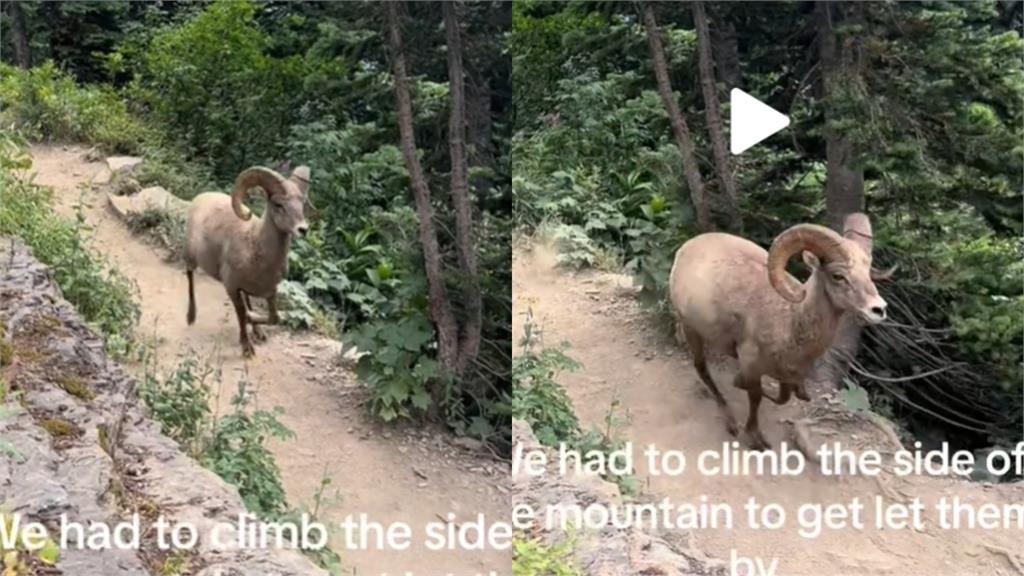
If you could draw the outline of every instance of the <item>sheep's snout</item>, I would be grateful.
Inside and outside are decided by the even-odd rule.
[[[881,297],[876,297],[869,302],[865,307],[861,309],[860,314],[866,323],[872,325],[882,323],[887,317],[887,304]]]
[[[304,237],[307,233],[309,228],[307,222],[302,222],[295,227],[293,231],[293,236]]]

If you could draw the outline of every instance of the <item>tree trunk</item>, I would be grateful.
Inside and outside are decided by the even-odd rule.
[[[11,32],[16,64],[19,68],[28,69],[32,67],[32,57],[28,37],[24,13],[21,5],[19,1],[9,1],[4,4],[10,7],[8,13],[11,19]]]
[[[491,105],[492,99],[492,90],[487,78],[477,69],[469,68],[466,75],[467,84],[466,115],[466,138],[469,145],[468,161],[470,165],[484,167],[492,171],[496,168],[496,152],[493,141],[493,133]],[[478,192],[486,192],[493,184],[492,176],[478,175],[471,179],[470,184],[472,189]]]
[[[853,144],[830,126],[837,118],[828,107],[825,114],[826,124],[825,129],[827,168],[826,199],[828,225],[843,234],[843,221],[849,213],[864,211],[864,182],[863,171],[855,166],[855,152]],[[835,9],[840,10],[840,6],[831,6],[825,1],[819,1],[816,6],[818,20],[819,52],[824,102],[828,102],[827,97],[836,92],[841,83],[850,81],[853,76],[860,73],[859,60],[852,52],[855,48],[850,44],[844,45],[842,53],[838,52],[831,11]],[[842,318],[831,348],[817,363],[808,382],[808,387],[813,391],[835,390],[849,371],[850,360],[858,353],[862,328],[859,322],[850,314],[845,314]],[[866,246],[870,257],[871,246],[869,242]]]
[[[712,31],[713,52],[715,61],[718,81],[728,88],[743,88],[740,81],[738,40],[735,25],[728,21],[716,21],[716,25]]]
[[[658,92],[666,109],[682,159],[683,169],[690,193],[690,198],[695,211],[698,228],[702,231],[708,231],[713,229],[703,181],[694,152],[690,131],[675,99],[668,74],[668,68],[656,21],[653,2],[647,1],[639,3],[646,32],[656,79]]]
[[[482,323],[482,299],[477,269],[476,246],[474,236],[472,210],[468,192],[465,141],[465,117],[464,70],[463,66],[461,38],[455,2],[445,2],[442,7],[446,33],[447,55],[450,90],[449,142],[451,165],[450,187],[455,219],[455,243],[462,276],[461,281],[463,301],[466,317],[463,323],[455,374],[461,376],[469,365],[476,360],[479,351]]]
[[[434,222],[434,212],[431,202],[431,196],[416,151],[412,107],[407,81],[406,67],[402,44],[397,2],[387,2],[386,6],[389,46],[390,46],[402,155],[409,174],[411,188],[414,197],[419,228],[419,239],[424,259],[424,265],[428,286],[429,312],[438,334],[438,355],[444,374],[455,374],[459,355],[458,348],[458,329],[443,276],[442,260]]]
[[[724,139],[715,78],[713,57],[711,49],[711,39],[703,2],[698,1],[691,4],[697,34],[699,67],[708,132],[712,147],[716,171],[724,197],[724,208],[730,219],[730,229],[736,232],[742,232],[743,224],[738,205],[738,197],[729,154]]]

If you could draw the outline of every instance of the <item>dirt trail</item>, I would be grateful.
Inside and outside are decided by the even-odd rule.
[[[174,365],[177,355],[190,349],[222,368],[223,382],[219,405],[224,412],[241,376],[258,387],[258,402],[265,407],[281,406],[285,411],[282,422],[297,435],[295,439],[273,446],[290,505],[311,504],[325,474],[339,493],[340,501],[327,504],[321,516],[333,525],[350,515],[362,515],[384,524],[402,521],[412,525],[415,541],[420,541],[423,526],[453,511],[460,524],[484,514],[489,522],[508,518],[509,508],[507,465],[454,447],[444,433],[407,426],[383,428],[369,421],[359,403],[361,396],[353,374],[335,365],[338,347],[336,342],[309,335],[297,336],[272,328],[267,343],[257,346],[256,358],[246,363],[241,356],[233,311],[220,284],[201,274],[196,275],[197,320],[194,326],[186,326],[187,284],[182,268],[165,262],[155,250],[131,233],[109,212],[104,196],[79,184],[88,183],[105,164],[83,160],[84,148],[54,145],[32,147],[36,182],[53,188],[59,211],[70,218],[80,198],[86,202],[86,221],[94,227],[93,244],[138,286],[142,316],[139,329],[142,337],[153,341],[162,368]],[[394,573],[473,575],[491,570],[506,574],[511,562],[508,552],[432,552],[419,545],[406,551],[349,551],[338,534],[332,540],[332,547],[341,554],[346,571],[360,575]]]
[[[935,514],[925,509],[926,530],[875,531],[873,505],[876,494],[907,500],[917,496],[929,507],[942,496],[959,495],[962,501],[1002,504],[1024,501],[1024,485],[992,487],[939,478],[834,478],[814,472],[795,477],[750,477],[710,478],[700,475],[692,461],[682,477],[651,477],[640,457],[638,475],[646,497],[669,498],[674,504],[697,503],[705,493],[710,502],[725,502],[737,510],[734,529],[707,529],[693,532],[696,547],[727,562],[733,549],[745,557],[780,558],[776,575],[951,576],[1017,574],[1018,570],[1000,549],[1021,554],[1020,532],[941,531]],[[666,335],[656,334],[634,300],[628,277],[594,271],[573,275],[555,269],[553,253],[542,245],[515,249],[513,263],[514,331],[521,335],[526,311],[530,308],[548,346],[564,341],[570,342],[569,354],[584,366],[580,371],[560,376],[585,426],[600,423],[614,398],[618,398],[631,417],[623,435],[639,447],[653,444],[662,449],[683,450],[689,456],[731,441],[721,416],[699,380],[684,350],[678,349]],[[864,532],[831,530],[812,540],[803,539],[793,527],[777,531],[757,531],[747,528],[743,504],[752,496],[764,503],[776,501],[791,513],[790,527],[800,504],[846,502],[857,496],[865,505]],[[780,420],[797,416],[802,408],[798,402],[781,408],[767,403],[760,410],[765,438],[776,447],[787,436],[789,427]],[[725,365],[711,371],[739,417],[745,417],[745,394],[727,385],[734,368]]]

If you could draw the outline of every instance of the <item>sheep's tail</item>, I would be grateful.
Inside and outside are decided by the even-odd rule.
[[[194,324],[196,317],[196,310],[194,290],[193,271],[187,269],[186,274],[188,279],[189,291],[189,302],[187,314],[187,321],[188,325]]]

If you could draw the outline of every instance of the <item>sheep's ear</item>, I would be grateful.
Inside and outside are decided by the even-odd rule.
[[[311,175],[310,174],[310,168],[304,165],[296,168],[292,173],[289,180],[296,184],[300,191],[304,194],[307,192],[310,182]]]
[[[820,266],[820,262],[819,258],[812,253],[808,251],[802,251],[802,259],[805,264],[815,272]]]

